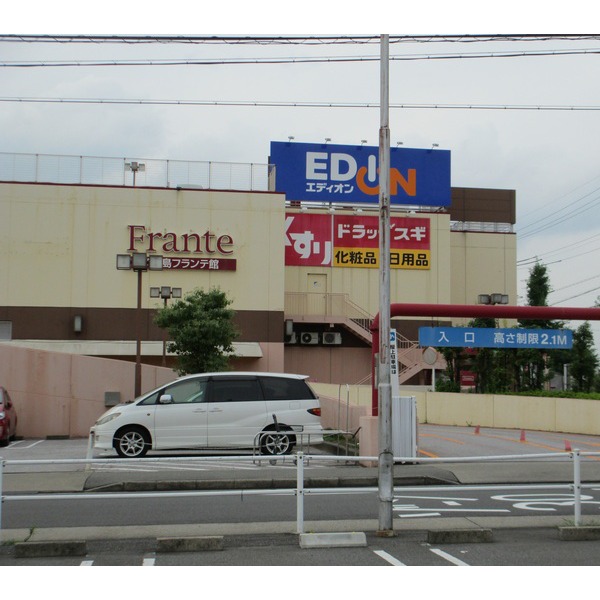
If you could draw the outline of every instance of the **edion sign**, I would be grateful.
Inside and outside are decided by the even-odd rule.
[[[379,199],[379,147],[281,142],[271,142],[270,164],[275,165],[276,192],[285,193],[288,200],[310,201],[338,203],[377,203]],[[450,164],[450,152],[445,150],[429,150],[402,148],[390,148],[390,200],[392,204],[435,206],[449,206],[451,199]]]

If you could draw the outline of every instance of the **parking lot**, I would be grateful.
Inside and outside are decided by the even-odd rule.
[[[418,436],[418,448],[420,456],[434,458],[521,455],[566,452],[575,449],[590,452],[600,452],[600,436],[576,434],[504,429],[493,429],[474,426],[466,427],[425,424],[420,424]],[[40,460],[85,459],[88,453],[88,439],[19,439],[0,449],[0,457],[9,460]],[[251,451],[245,452],[235,451],[219,452],[203,450],[193,451],[150,452],[148,456],[184,456],[221,456],[252,455]],[[314,454],[344,454],[344,448],[320,446],[308,448],[307,453]],[[106,459],[117,456],[115,452],[94,450],[92,457]],[[255,465],[244,463],[233,468],[253,469]],[[209,469],[213,467],[207,463],[202,469]],[[67,468],[56,464],[54,468]],[[217,468],[220,462],[214,461]]]

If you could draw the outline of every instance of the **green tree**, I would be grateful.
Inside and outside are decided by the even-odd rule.
[[[594,345],[594,336],[590,324],[586,321],[573,333],[573,347],[571,353],[571,360],[570,373],[573,390],[581,392],[589,392],[594,389],[595,377],[599,362]]]
[[[552,351],[548,352],[538,349],[527,349],[517,350],[513,353],[514,361],[513,365],[516,391],[522,391],[539,390],[543,389],[544,383],[550,379],[555,368]],[[546,266],[537,262],[531,269],[527,286],[527,298],[529,306],[548,306],[547,301],[550,291],[550,282]],[[563,323],[555,321],[548,321],[536,319],[522,319],[518,321],[520,327],[526,329],[559,329],[563,327]]]
[[[207,292],[197,289],[187,294],[185,298],[159,310],[155,317],[155,322],[158,326],[167,330],[171,340],[168,345],[169,351],[176,353],[178,358],[177,370],[180,375],[195,373],[225,371],[230,368],[230,359],[233,353],[233,342],[239,335],[233,322],[235,312],[229,308],[231,302],[223,291],[214,288]]]

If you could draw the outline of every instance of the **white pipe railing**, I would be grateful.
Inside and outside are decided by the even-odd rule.
[[[4,495],[3,486],[4,471],[7,466],[42,465],[75,465],[110,464],[114,466],[126,463],[137,465],[148,463],[191,462],[216,461],[257,462],[256,456],[167,457],[113,458],[10,460],[0,459],[0,532],[2,528],[2,503],[8,501],[93,499],[139,498],[252,495],[292,495],[296,497],[296,533],[304,533],[304,499],[307,494],[371,493],[379,489],[374,487],[305,488],[305,466],[311,459],[326,462],[338,462],[377,463],[378,456],[340,456],[312,455],[298,452],[290,455],[268,457],[270,462],[294,462],[296,466],[296,488],[176,491],[144,492],[45,493]],[[511,489],[570,489],[573,493],[574,523],[577,527],[581,525],[581,489],[595,487],[599,484],[583,484],[581,480],[581,457],[600,456],[600,452],[585,452],[575,449],[568,452],[520,455],[503,455],[476,457],[452,457],[440,458],[418,457],[394,457],[394,463],[428,464],[482,462],[513,462],[555,459],[559,461],[573,461],[573,483],[553,484],[451,485],[452,489],[471,491]],[[398,486],[393,489],[409,493],[422,490],[424,486]],[[449,485],[433,486],[428,484],[427,491],[448,491]]]

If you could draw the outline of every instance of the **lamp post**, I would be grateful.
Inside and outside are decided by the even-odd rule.
[[[137,172],[141,171],[141,172],[145,171],[145,164],[137,161],[133,161],[129,162],[126,162],[125,165],[126,170],[130,170],[133,175],[133,188],[136,184],[136,176]]]
[[[163,266],[163,257],[159,255],[149,255],[145,253],[134,252],[131,254],[121,254],[117,255],[117,269],[122,270],[134,270],[137,274],[137,299],[136,322],[136,353],[135,376],[135,388],[134,393],[136,398],[141,395],[141,322],[142,312],[141,308],[142,288],[142,272],[149,270],[162,270]]]
[[[163,286],[159,287],[150,287],[150,297],[155,298],[162,298],[164,301],[164,308],[166,308],[168,299],[173,298],[180,299],[182,296],[182,288],[173,288],[169,286]],[[166,366],[166,330],[163,333],[163,343],[162,366]]]

